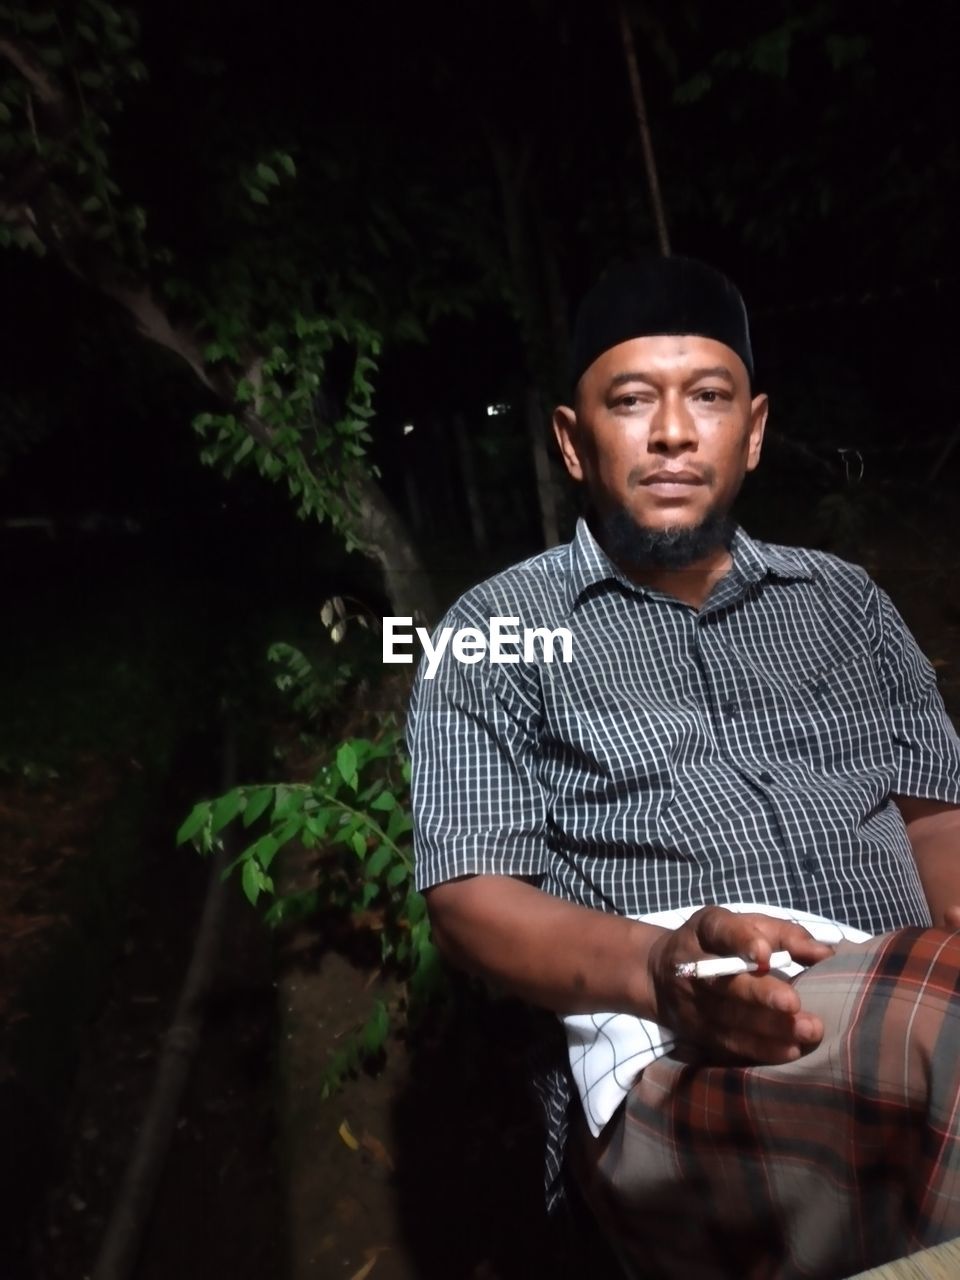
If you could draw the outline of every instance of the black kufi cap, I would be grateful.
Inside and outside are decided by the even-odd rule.
[[[641,261],[612,269],[585,297],[576,319],[571,350],[571,375],[574,388],[585,370],[607,349],[634,338],[670,334],[692,334],[707,337],[725,344],[741,358],[752,381],[754,372],[747,312],[739,289],[722,273],[694,259],[679,257],[651,257]]]

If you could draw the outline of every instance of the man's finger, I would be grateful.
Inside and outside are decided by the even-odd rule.
[[[794,959],[803,964],[812,964],[827,958],[835,952],[830,944],[818,941],[801,925],[771,917],[752,913],[735,913],[720,907],[710,907],[695,914],[690,920],[695,925],[698,941],[705,951],[718,955],[738,955],[764,966],[769,963],[770,956],[777,950],[788,950]]]
[[[713,1008],[704,1003],[699,1011],[699,1023],[712,1041],[728,1048],[734,1044],[744,1045],[762,1042],[782,1049],[791,1046],[807,1051],[821,1042],[824,1032],[823,1022],[817,1016],[799,1008],[789,1011],[766,1007],[744,1001],[717,1001]]]
[[[834,954],[835,949],[831,944],[820,941],[813,937],[802,925],[789,925],[781,936],[785,947],[796,961],[806,964],[815,963]]]
[[[705,951],[717,955],[736,955],[764,964],[768,962],[773,950],[751,915],[735,913],[720,907],[710,907],[694,914],[690,921],[695,927],[698,942]]]
[[[718,1040],[714,1050],[729,1057],[731,1061],[767,1065],[779,1065],[799,1059],[803,1053],[803,1048],[796,1043],[740,1032],[729,1032],[722,1035]]]

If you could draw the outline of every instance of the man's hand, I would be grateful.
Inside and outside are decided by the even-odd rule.
[[[674,1031],[681,1043],[695,1044],[720,1063],[732,1059],[768,1064],[791,1062],[819,1043],[824,1033],[821,1019],[803,1010],[797,993],[788,982],[764,970],[773,951],[786,950],[797,961],[808,966],[833,954],[833,947],[816,941],[803,927],[762,914],[739,914],[720,907],[706,907],[695,913],[681,928],[665,934],[654,943],[650,953],[650,970],[657,1003],[657,1021]],[[677,978],[677,965],[709,956],[738,956],[757,962],[759,971],[714,979]]]

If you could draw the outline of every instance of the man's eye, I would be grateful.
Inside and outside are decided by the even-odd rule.
[[[714,404],[724,398],[723,392],[713,389],[704,389],[696,393],[696,399],[707,404]]]

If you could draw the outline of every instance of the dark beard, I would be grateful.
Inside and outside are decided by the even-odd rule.
[[[677,570],[690,566],[721,547],[730,550],[736,527],[728,512],[712,511],[698,526],[652,529],[638,523],[629,512],[621,508],[603,517],[595,517],[598,540],[606,552],[615,562],[639,569]]]

